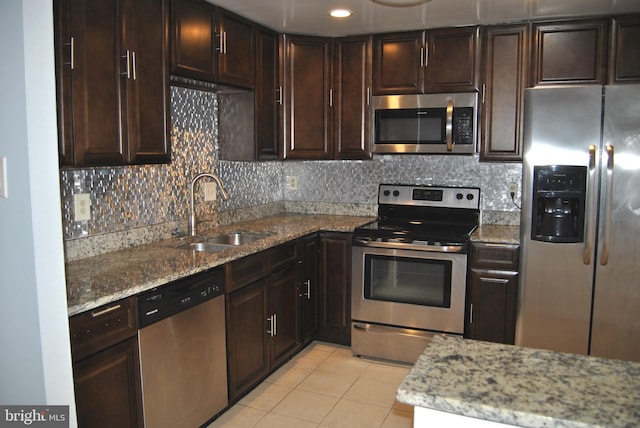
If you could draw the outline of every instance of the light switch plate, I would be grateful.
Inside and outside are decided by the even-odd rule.
[[[6,157],[0,157],[0,198],[8,198],[7,172],[7,164],[6,166],[7,161]]]
[[[87,221],[91,219],[91,206],[90,195],[85,193],[86,194],[74,194],[74,219],[76,222],[81,221]]]

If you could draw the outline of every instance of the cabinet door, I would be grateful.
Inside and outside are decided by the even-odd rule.
[[[334,78],[334,143],[335,157],[341,159],[371,159],[370,138],[370,108],[371,74],[371,36],[366,36],[336,39],[335,45]]]
[[[479,62],[480,53],[479,46],[479,27],[469,27],[467,28],[450,28],[427,31],[427,41],[426,84],[425,91],[434,93],[445,92],[465,92],[478,90]]]
[[[332,158],[330,105],[332,96],[331,91],[331,39],[318,37],[304,36],[292,36],[284,35],[285,108],[285,150],[284,157],[294,159],[328,159]]]
[[[120,28],[121,18],[118,8],[118,2],[113,0],[60,0],[56,5],[56,25],[58,61],[58,91],[60,139],[60,161],[62,165],[97,165],[126,163],[126,154],[121,132],[120,99],[121,72],[124,64],[120,56]]]
[[[227,295],[227,319],[229,399],[233,400],[259,382],[269,370],[266,340],[267,323],[266,298],[266,282],[261,280],[242,288]]]
[[[304,343],[310,342],[318,326],[318,236],[315,234],[304,238],[303,245],[302,273],[301,275],[299,296],[300,300],[300,307],[301,341]]]
[[[609,25],[609,20],[605,19],[598,20],[581,20],[533,24],[533,34],[534,38],[532,60],[532,86],[555,84],[605,84],[606,80]]]
[[[280,134],[279,120],[283,94],[280,82],[278,62],[279,54],[278,34],[264,27],[259,27],[257,31],[256,44],[256,74],[255,97],[255,133],[256,155],[258,160],[277,159],[279,154]]]
[[[73,367],[78,427],[143,427],[142,408],[142,398],[141,394],[137,337],[133,337],[83,360],[76,362]]]
[[[469,316],[467,338],[509,344],[514,344],[515,338],[516,305],[517,293],[517,272],[482,270],[471,269],[469,278],[470,298]]]
[[[319,325],[316,339],[350,346],[351,338],[351,246],[351,234],[345,233],[323,232],[320,236],[319,293]]]
[[[484,161],[522,161],[522,131],[523,127],[522,114],[524,91],[528,83],[529,59],[529,24],[511,26],[496,26],[485,28],[483,45],[484,73],[482,121],[482,134],[480,159]]]
[[[271,273],[268,279],[268,306],[267,317],[273,317],[269,323],[271,331],[268,338],[270,360],[272,367],[278,365],[296,351],[300,342],[298,324],[298,264],[295,263]]]
[[[377,34],[373,36],[373,93],[377,95],[422,93],[424,89],[425,74],[424,65],[424,31],[419,31],[400,33]]]
[[[640,16],[622,16],[614,19],[613,37],[611,51],[609,80],[610,84],[627,83],[635,83],[640,82]]]
[[[255,26],[251,21],[229,12],[222,9],[218,9],[219,23],[219,42],[218,81],[250,88],[254,88],[255,82],[254,76],[255,68]]]
[[[202,0],[171,0],[171,73],[181,76],[214,81],[217,68],[217,62],[215,24],[215,9],[213,5]]]
[[[123,77],[126,93],[122,98],[122,111],[126,113],[125,129],[128,152],[128,162],[132,164],[166,163],[170,162],[169,142],[169,108],[168,41],[167,34],[168,10],[167,3],[162,0],[127,0],[122,2],[126,18],[126,28],[121,49],[121,57],[128,61],[129,69]]]

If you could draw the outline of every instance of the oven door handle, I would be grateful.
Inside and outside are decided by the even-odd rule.
[[[460,253],[464,252],[465,248],[463,245],[444,245],[440,246],[434,245],[428,245],[404,243],[388,242],[370,241],[358,238],[354,238],[353,243],[354,245],[363,247],[384,248],[415,250],[439,252],[452,253]]]

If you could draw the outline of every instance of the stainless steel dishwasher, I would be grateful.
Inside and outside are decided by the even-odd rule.
[[[225,276],[223,266],[148,291],[138,296],[139,342],[145,428],[167,427],[176,428],[183,427],[192,428],[201,426],[226,407],[228,402],[225,321]]]

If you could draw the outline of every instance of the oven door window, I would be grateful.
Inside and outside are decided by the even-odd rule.
[[[419,258],[399,257],[365,254],[364,299],[411,304],[434,307],[451,308],[451,280],[452,262],[448,260],[434,260]]]

